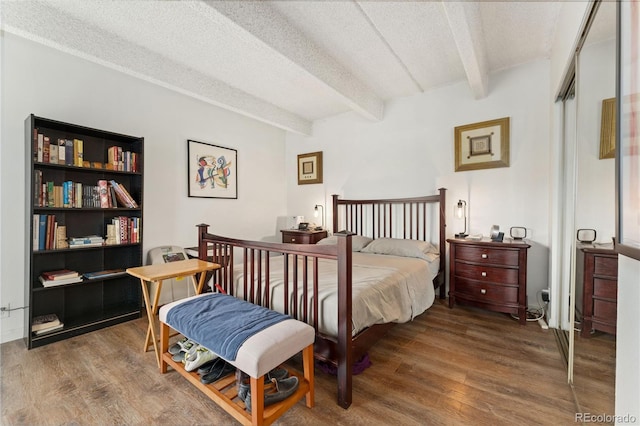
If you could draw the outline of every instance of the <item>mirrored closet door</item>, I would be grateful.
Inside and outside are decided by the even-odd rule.
[[[578,54],[576,88],[577,112],[576,177],[576,206],[575,215],[576,237],[575,306],[573,342],[573,361],[574,387],[579,402],[581,393],[601,394],[601,407],[583,407],[594,412],[614,412],[617,276],[617,256],[613,250],[613,238],[615,231],[615,126],[616,39],[616,2],[599,2],[597,11],[584,43]]]
[[[610,413],[614,412],[617,276],[617,256],[613,250],[613,237],[615,233],[615,136],[613,132],[615,124],[616,44],[616,2],[594,2],[595,12],[584,41],[577,54],[575,75],[576,133],[574,160],[575,168],[574,178],[575,202],[574,222],[571,236],[573,248],[571,267],[571,281],[573,290],[570,294],[568,314],[571,323],[569,337],[569,373],[573,375],[573,386],[579,403],[583,394],[601,395],[595,407],[580,407],[584,411]]]

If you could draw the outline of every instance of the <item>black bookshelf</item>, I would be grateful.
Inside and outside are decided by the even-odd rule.
[[[142,220],[144,139],[38,117],[32,114],[25,119],[27,216],[26,247],[27,265],[26,276],[28,288],[25,297],[25,344],[30,349],[141,317],[142,308],[141,288],[138,280],[126,274],[90,280],[83,277],[81,282],[45,287],[38,279],[43,272],[64,269],[74,270],[81,274],[112,269],[123,269],[142,265]],[[114,180],[125,188],[138,204],[137,208],[122,207],[122,203],[116,207],[104,207],[85,205],[72,207],[42,205],[42,185],[35,182],[51,182],[58,187],[68,180],[89,188],[102,180]],[[34,221],[34,215],[53,215],[58,226],[65,226],[67,238],[94,235],[106,237],[106,227],[116,218],[137,219],[139,223],[135,242],[128,241],[115,244],[80,248],[34,247],[34,232],[40,234],[39,226]],[[63,164],[45,161],[45,156],[38,157],[38,133],[48,137],[49,142],[63,140],[82,140],[82,163]],[[64,325],[62,329],[39,335],[31,332],[34,317],[55,313]],[[106,167],[109,162],[109,149],[114,146],[132,154],[127,157],[126,170]]]

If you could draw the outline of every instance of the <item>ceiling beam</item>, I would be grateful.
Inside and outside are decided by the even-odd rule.
[[[483,43],[484,38],[481,24],[480,5],[478,2],[454,2],[442,1],[445,13],[462,62],[465,70],[470,87],[475,99],[480,99],[486,97],[488,93],[488,81],[487,62],[486,55]]]
[[[139,78],[211,104],[266,123],[285,130],[305,135],[312,134],[312,123],[299,116],[169,59],[159,54],[131,43],[111,33],[85,25],[76,19],[42,3],[34,2],[3,2],[2,9],[3,29],[8,32]],[[83,28],[83,31],[70,31],[69,28]]]
[[[221,14],[256,39],[255,40],[273,50],[322,83],[350,108],[366,118],[377,121],[383,119],[384,103],[373,91],[324,51],[309,40],[306,36],[266,2],[256,1],[247,2],[237,1],[201,1],[188,3],[200,13],[209,14],[215,21]]]

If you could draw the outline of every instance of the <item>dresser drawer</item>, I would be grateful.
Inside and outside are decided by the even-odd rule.
[[[593,321],[600,321],[609,322],[616,325],[617,315],[617,303],[608,301],[594,299],[593,314]]]
[[[594,278],[593,296],[598,297],[605,298],[613,300],[617,300],[617,281],[613,280],[604,279],[598,278]]]
[[[513,250],[497,249],[474,246],[470,247],[464,246],[459,246],[456,250],[456,259],[480,263],[492,264],[496,265],[515,266],[519,266],[519,254],[518,250]]]
[[[282,239],[283,243],[307,244],[311,243],[310,242],[310,237],[309,235],[299,234],[294,234],[287,233],[283,234]]]
[[[456,294],[461,297],[470,296],[477,301],[490,303],[511,304],[518,304],[518,287],[505,286],[499,285],[494,285],[487,283],[476,282],[462,278],[456,278]]]
[[[491,266],[462,264],[456,261],[456,276],[473,279],[478,281],[518,285],[518,270],[516,269],[495,267]]]
[[[616,257],[595,256],[594,261],[594,274],[597,275],[609,276],[617,279],[617,273],[618,261]]]

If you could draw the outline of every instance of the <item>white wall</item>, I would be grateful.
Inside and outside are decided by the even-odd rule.
[[[211,225],[210,231],[251,239],[279,239],[276,222],[286,211],[284,152],[284,132],[275,128],[104,67],[5,33],[3,37],[2,103],[1,182],[2,209],[1,213],[0,306],[23,307],[26,284],[24,252],[25,218],[25,167],[24,120],[31,113],[48,118],[145,138],[144,218],[143,222],[145,261],[148,249],[161,245],[194,246],[197,242],[196,224],[204,222]],[[187,138],[238,149],[238,200],[187,198]],[[2,342],[24,337],[23,311],[14,311],[9,318],[2,318]]]
[[[384,120],[374,123],[364,120],[351,112],[314,123],[313,136],[287,135],[286,152],[288,209],[289,214],[311,216],[314,204],[323,202],[330,207],[330,195],[334,193],[353,198],[372,197],[378,198],[431,195],[440,187],[447,187],[447,233],[449,237],[462,230],[463,223],[453,218],[453,205],[459,198],[468,201],[470,216],[470,233],[487,235],[492,225],[496,224],[508,234],[510,226],[527,227],[532,247],[529,251],[528,298],[530,305],[536,305],[536,293],[547,286],[548,253],[549,119],[549,61],[539,61],[495,74],[490,77],[491,86],[489,96],[480,100],[474,99],[466,82],[445,87],[415,96],[396,99],[386,104]],[[454,127],[503,117],[510,117],[510,167],[454,173]],[[296,171],[297,154],[323,150],[324,164],[324,184],[297,186]]]

